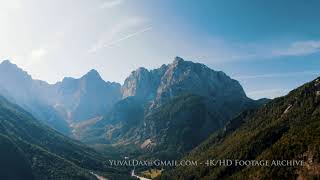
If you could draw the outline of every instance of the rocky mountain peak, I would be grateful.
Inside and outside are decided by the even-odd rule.
[[[180,57],[175,57],[173,62],[167,65],[163,65],[159,68],[150,71],[144,68],[140,68],[132,72],[130,76],[126,79],[122,89],[123,98],[131,96],[135,96],[148,101],[153,101],[152,106],[156,107],[166,102],[173,97],[186,93],[197,94],[195,95],[205,96],[222,99],[229,96],[241,100],[241,99],[245,101],[247,98],[241,86],[237,81],[232,79],[224,73],[220,71],[215,71],[211,69],[203,64],[190,61],[186,61]]]
[[[125,80],[134,79],[141,79],[139,80],[145,79],[146,75],[147,77],[150,72],[146,69],[147,68],[141,67],[131,73],[130,76]]]
[[[225,97],[237,99],[239,101],[246,101],[247,98],[242,87],[237,81],[232,79],[224,73],[220,71],[216,71],[200,63],[195,63],[191,61],[186,61],[180,57],[176,57],[173,63],[169,64],[164,74],[162,75],[160,83],[157,89],[157,94],[152,106],[152,107],[156,107],[166,102],[173,97],[178,96],[184,93],[189,93],[212,98],[219,99],[223,100]]]
[[[88,73],[83,76],[82,79],[102,79],[100,75],[97,70],[93,69],[91,69]]]
[[[1,70],[7,72],[11,71],[10,72],[14,71],[23,73],[24,74],[29,76],[29,74],[28,73],[24,71],[15,64],[13,63],[9,60],[4,60],[0,65]]]
[[[152,83],[152,73],[145,68],[141,67],[131,73],[129,77],[125,80],[124,84],[121,89],[122,93],[122,97],[125,98],[131,96],[135,96],[144,99],[145,97],[150,95],[151,88],[153,87]]]
[[[76,78],[68,77],[64,77],[62,81],[57,83],[57,84],[64,83],[68,82],[76,80],[74,79]]]
[[[149,72],[146,68],[142,67],[140,67],[134,72],[139,73],[145,73]]]
[[[27,83],[27,82],[32,80],[32,77],[25,71],[20,68],[15,64],[8,60],[4,60],[0,65],[0,82],[7,84],[7,83],[12,84],[16,83],[18,84],[22,82],[17,83],[19,82],[17,81],[23,81],[23,83]]]
[[[174,59],[173,64],[176,64],[181,63],[185,61],[184,59],[178,56],[177,55]]]
[[[1,64],[0,65],[6,65],[13,64],[9,61],[11,60],[6,59],[8,60],[3,60]]]

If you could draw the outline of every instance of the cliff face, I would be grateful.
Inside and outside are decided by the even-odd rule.
[[[155,108],[167,102],[172,98],[184,94],[191,93],[196,95],[208,97],[220,101],[224,99],[228,99],[244,101],[248,100],[243,89],[237,81],[232,79],[222,72],[215,71],[202,64],[186,61],[179,57],[176,57],[172,63],[168,65],[164,65],[158,69],[149,71],[143,68],[139,68],[138,70],[132,72],[130,76],[126,79],[124,84],[122,87],[123,98],[131,96],[135,96],[148,101],[152,102],[151,108]]]

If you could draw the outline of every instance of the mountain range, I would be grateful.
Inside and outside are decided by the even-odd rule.
[[[223,166],[212,167],[202,166],[166,169],[158,179],[242,179],[270,179],[274,178],[289,179],[297,178],[306,179],[319,176],[319,152],[319,118],[320,82],[319,78],[292,91],[286,96],[271,100],[267,99],[253,100],[247,97],[240,83],[221,71],[215,71],[202,64],[188,61],[176,56],[172,63],[150,70],[141,67],[134,71],[125,79],[124,84],[104,81],[96,70],[91,70],[80,78],[65,77],[62,81],[52,84],[33,79],[28,73],[9,61],[3,61],[0,66],[0,153],[1,163],[2,175],[0,179],[21,179],[25,177],[29,179],[95,179],[101,175],[111,178],[122,179],[129,179],[129,169],[109,167],[104,163],[109,159],[131,157],[141,159],[188,159],[202,161],[209,159],[249,159],[253,160],[266,159],[302,159],[307,163],[300,167],[274,167],[270,168]]]
[[[154,152],[160,156],[164,153],[164,157],[176,156],[190,150],[197,145],[211,133],[220,128],[231,118],[246,109],[259,106],[259,101],[255,101],[248,98],[240,84],[221,71],[215,71],[202,64],[187,61],[177,56],[172,63],[153,70],[148,70],[144,68],[139,68],[131,73],[122,86],[120,84],[104,81],[96,70],[92,70],[78,79],[68,77],[54,84],[49,84],[43,81],[35,80],[27,73],[9,61],[3,61],[0,65],[0,93],[13,102],[19,105],[51,127],[65,134],[82,141],[95,147],[102,145],[108,147],[128,147],[122,149],[135,149],[134,152]],[[191,133],[193,142],[187,142]],[[201,121],[194,117],[204,117]],[[175,131],[176,127],[180,131]],[[196,124],[196,128],[192,128]]]
[[[70,134],[72,125],[73,123],[89,119],[93,117],[100,116],[117,101],[121,98],[120,88],[120,84],[108,82],[104,82],[96,70],[92,70],[79,79],[71,78],[64,78],[62,81],[55,84],[49,84],[43,81],[33,79],[29,74],[7,60],[0,63],[0,94],[1,94],[11,101],[19,105],[31,113],[37,118],[41,120],[51,127],[65,134]]]
[[[121,88],[123,99],[115,104],[115,105],[102,119],[86,128],[82,128],[80,135],[83,141],[90,144],[111,144],[115,147],[128,147],[124,149],[136,149],[144,154],[148,153],[151,158],[156,156],[164,158],[177,157],[193,148],[206,138],[209,134],[222,127],[226,122],[239,113],[246,109],[255,107],[260,105],[261,101],[255,101],[248,98],[239,83],[220,71],[215,71],[202,64],[186,61],[177,56],[172,63],[150,71],[144,68],[140,68],[132,72],[126,80]]]

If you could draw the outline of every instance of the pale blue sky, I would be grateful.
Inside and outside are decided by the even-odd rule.
[[[320,75],[320,26],[318,22],[320,17],[320,1],[314,0],[303,1],[299,0],[254,0],[155,0],[27,0],[0,0],[0,59],[9,59],[30,73],[34,78],[45,80],[51,83],[61,80],[65,76],[79,77],[91,69],[97,69],[105,80],[118,82],[122,83],[132,70],[142,66],[151,69],[171,62],[175,56],[180,56],[188,60],[203,63],[215,70],[222,70],[232,77],[240,81],[249,97],[256,98],[268,97],[272,98],[286,94],[290,90]]]

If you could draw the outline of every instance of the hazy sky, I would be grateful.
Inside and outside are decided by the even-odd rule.
[[[132,70],[142,66],[151,69],[172,62],[175,56],[180,56],[188,60],[203,63],[213,69],[223,71],[240,82],[249,96],[253,98],[274,97],[286,94],[290,90],[320,75],[320,1],[316,0],[303,1],[299,0],[202,0],[54,0],[0,0],[0,60],[9,59],[30,73],[34,78],[43,80],[53,83],[60,80],[65,76],[80,77],[92,68],[97,69],[103,78],[107,81],[114,81],[122,83]]]

